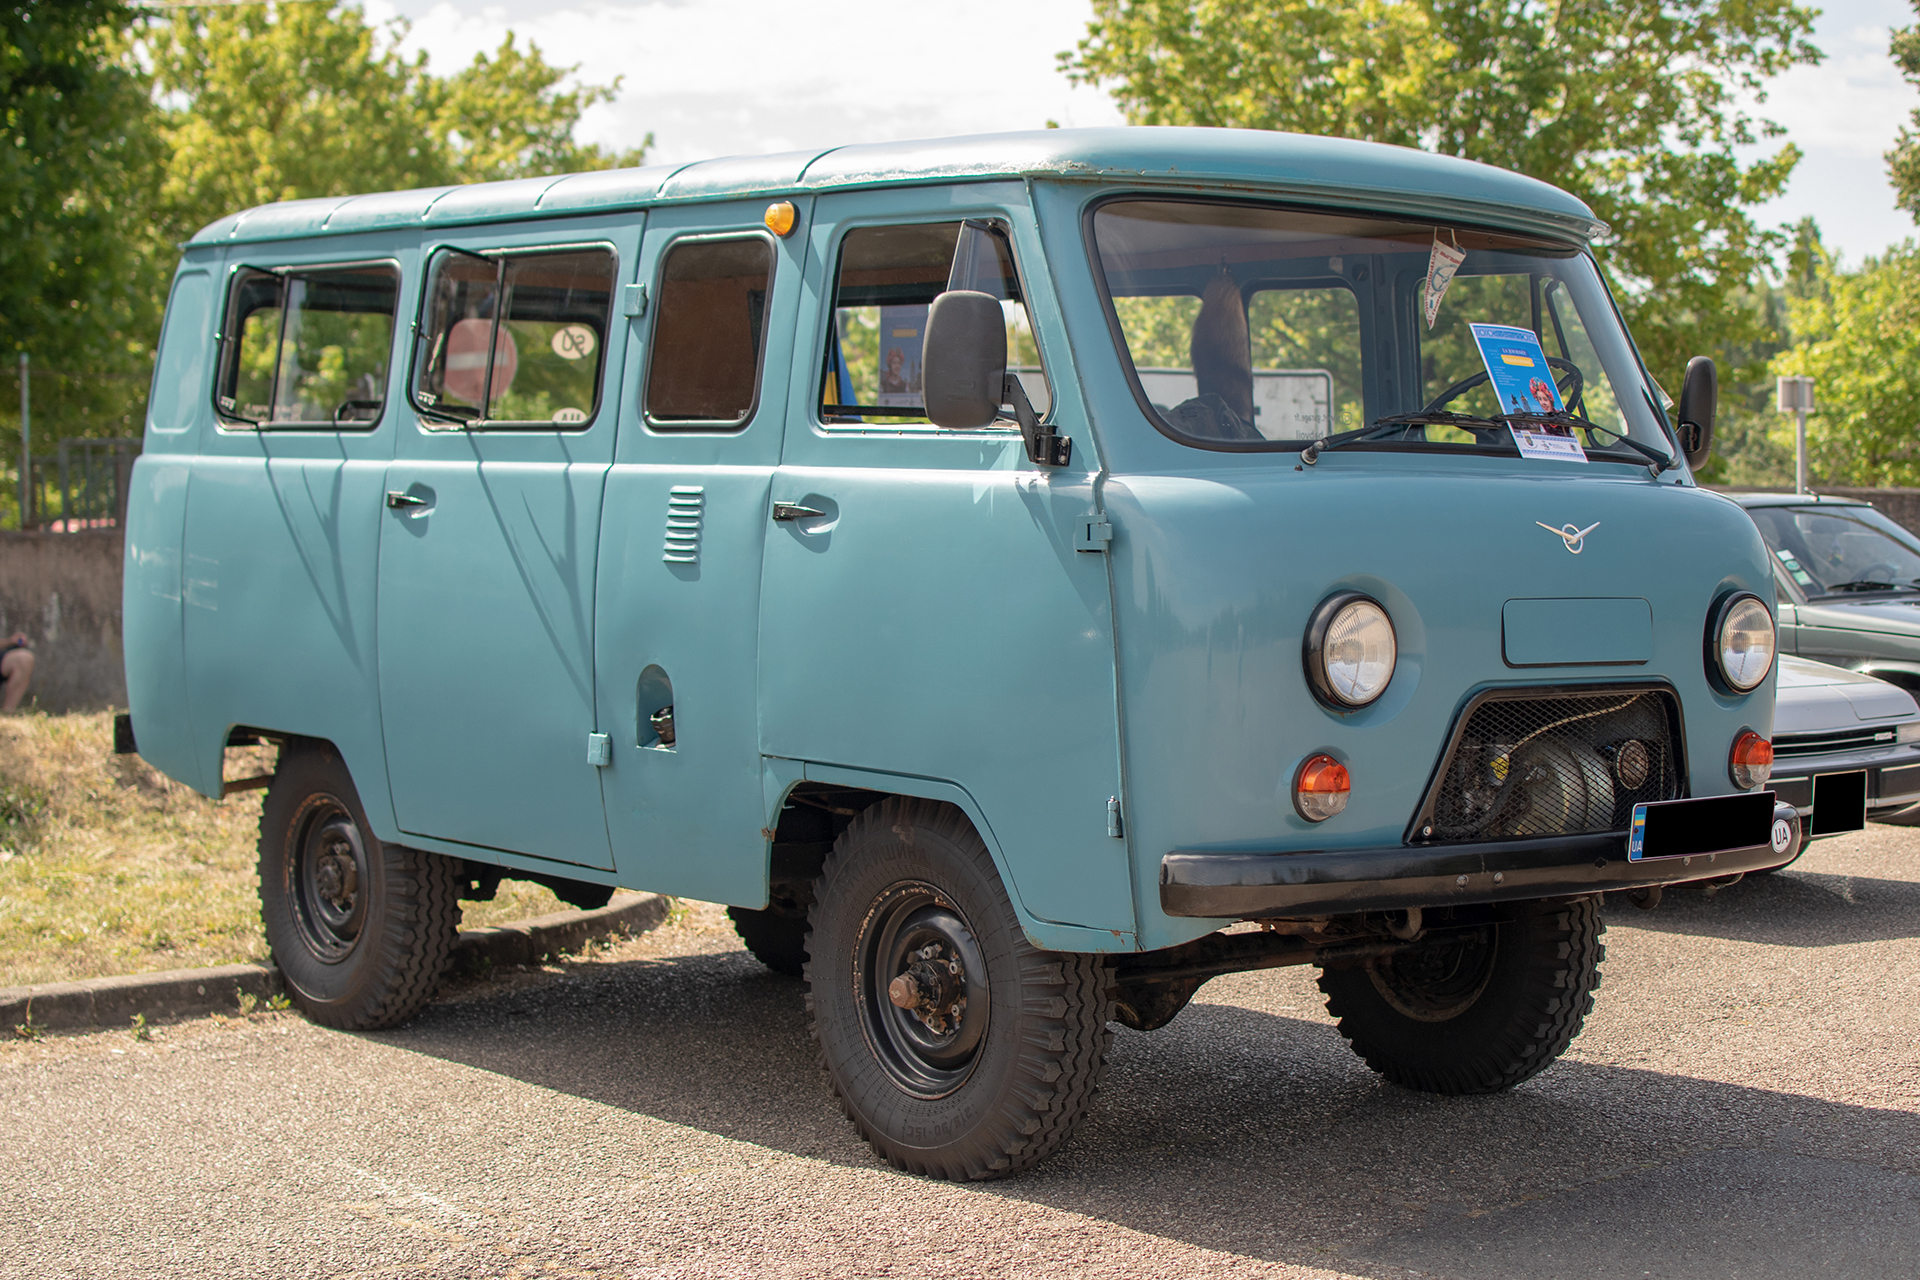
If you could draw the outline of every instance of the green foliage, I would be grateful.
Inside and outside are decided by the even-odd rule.
[[[1895,148],[1887,154],[1890,178],[1895,189],[1898,205],[1920,221],[1920,135],[1913,127],[1902,127]],[[1909,83],[1920,86],[1920,25],[1892,30],[1890,50],[1891,56]],[[1912,125],[1920,127],[1920,108],[1911,114]],[[1915,0],[1916,10],[1920,10],[1920,0]]]
[[[1743,109],[1773,75],[1821,56],[1809,41],[1814,11],[1787,0],[1683,0],[1665,5],[1648,0],[1361,0],[1356,5],[1300,0],[1096,0],[1087,38],[1060,63],[1074,81],[1109,85],[1131,122],[1291,130],[1413,146],[1496,165],[1553,183],[1583,198],[1612,229],[1599,246],[1601,260],[1652,368],[1676,380],[1688,355],[1724,351],[1764,336],[1759,315],[1723,306],[1727,294],[1752,282],[1783,239],[1758,227],[1749,210],[1782,191],[1799,154],[1791,145],[1749,162],[1739,152],[1782,131]]]
[[[1806,264],[1808,277],[1788,303],[1795,344],[1772,360],[1773,373],[1814,376],[1817,408],[1808,426],[1810,477],[1823,485],[1920,486],[1920,444],[1914,429],[1920,422],[1920,246],[1909,240],[1851,271],[1839,269],[1814,240]],[[1778,413],[1772,437],[1791,459],[1791,416]]]
[[[15,351],[30,351],[36,441],[62,434],[115,435],[138,429],[158,307],[150,282],[165,246],[149,233],[153,172],[161,154],[145,77],[127,60],[121,32],[132,17],[116,0],[73,0],[60,4],[15,2],[0,4],[0,111],[6,127],[0,145],[0,354],[0,419],[11,443],[18,431]]]
[[[150,29],[142,39],[165,110],[162,129],[170,152],[160,195],[169,232],[180,240],[221,215],[271,201],[423,187],[638,164],[648,144],[618,155],[573,142],[572,131],[584,109],[612,98],[618,84],[560,92],[556,87],[573,69],[548,65],[536,45],[520,48],[511,34],[491,58],[484,54],[446,79],[431,74],[427,53],[407,60],[393,48],[406,26],[396,23],[385,40],[356,5],[283,4],[180,9]]]

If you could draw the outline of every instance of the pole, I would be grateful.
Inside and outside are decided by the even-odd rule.
[[[23,349],[18,356],[20,395],[20,424],[21,448],[19,478],[19,509],[20,527],[23,532],[31,527],[32,500],[31,489],[31,454],[29,356]]]
[[[1807,477],[1808,473],[1806,424],[1807,420],[1807,409],[1799,406],[1796,410],[1797,425],[1796,430],[1796,494],[1804,495],[1807,491]]]

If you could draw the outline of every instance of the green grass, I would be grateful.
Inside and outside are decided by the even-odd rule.
[[[137,757],[113,756],[110,713],[53,715],[35,713],[0,718],[0,987],[266,959],[257,892],[257,828],[263,791],[248,791],[215,803],[160,774]],[[567,909],[546,888],[507,880],[492,903],[463,903],[464,926],[491,925]],[[272,770],[273,748],[245,748],[228,752],[227,777],[238,778]]]

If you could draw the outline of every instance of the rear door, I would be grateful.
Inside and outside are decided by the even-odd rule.
[[[597,770],[588,755],[594,730],[593,591],[602,495],[616,430],[618,383],[603,386],[602,367],[622,356],[624,334],[611,323],[615,286],[638,246],[638,220],[620,224],[475,231],[429,245],[409,394],[411,417],[387,474],[380,548],[378,646],[383,723],[396,815],[402,832],[599,868],[611,866]]]

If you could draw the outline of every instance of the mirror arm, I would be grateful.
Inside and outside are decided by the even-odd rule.
[[[1030,460],[1037,465],[1059,467],[1068,465],[1071,457],[1072,440],[1043,429],[1018,376],[1010,372],[1005,375],[1001,403],[1011,405],[1022,434]]]

